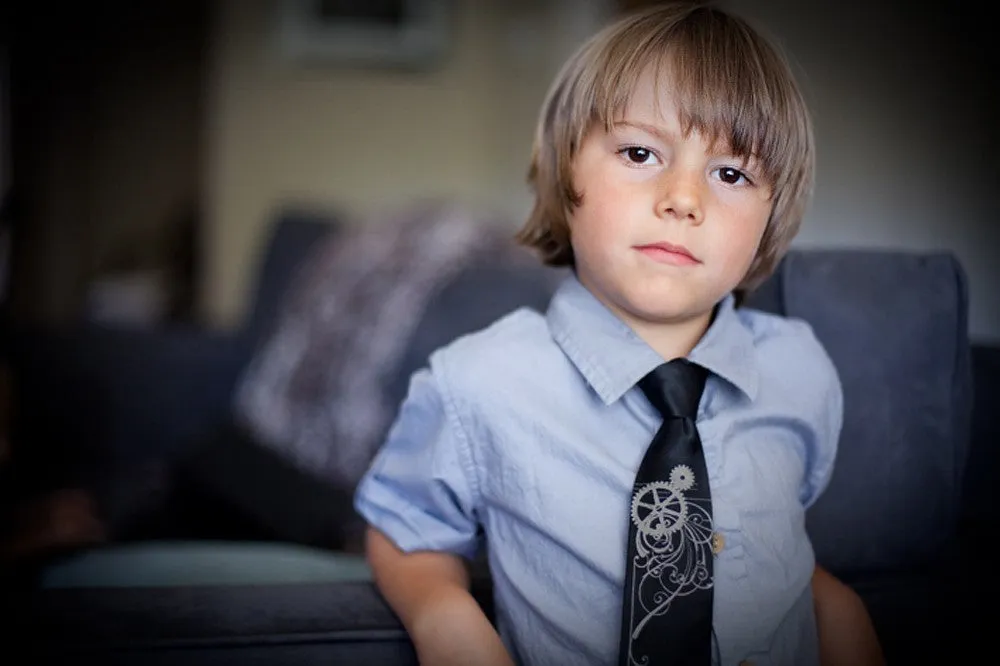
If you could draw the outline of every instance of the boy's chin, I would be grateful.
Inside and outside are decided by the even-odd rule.
[[[699,301],[693,301],[689,299],[678,299],[676,300],[662,300],[658,302],[640,301],[630,303],[629,312],[635,318],[648,324],[661,325],[675,325],[687,323],[710,316],[715,303],[704,304]]]
[[[672,324],[685,322],[704,317],[712,311],[719,300],[705,294],[695,293],[693,289],[675,289],[657,290],[653,289],[627,295],[628,309],[634,316],[650,323]]]

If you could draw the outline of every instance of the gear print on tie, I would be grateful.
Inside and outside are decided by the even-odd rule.
[[[713,526],[710,512],[699,500],[686,497],[684,493],[693,487],[696,481],[693,471],[686,465],[677,465],[672,469],[669,482],[652,482],[639,486],[633,497],[631,511],[632,519],[636,526],[635,541],[635,555],[630,565],[634,568],[630,633],[633,643],[650,620],[669,611],[671,603],[675,598],[713,587],[707,560],[712,557]],[[629,663],[644,665],[646,660],[633,655],[630,648]]]

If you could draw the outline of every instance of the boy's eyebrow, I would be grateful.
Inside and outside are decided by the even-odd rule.
[[[617,121],[612,124],[613,127],[630,127],[645,132],[665,141],[675,138],[675,133],[655,125],[640,122],[628,121]]]

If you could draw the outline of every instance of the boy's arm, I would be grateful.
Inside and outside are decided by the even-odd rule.
[[[812,579],[812,588],[819,641],[821,666],[885,666],[885,660],[872,621],[862,600],[853,590],[817,564]]]
[[[429,551],[404,553],[379,531],[369,526],[366,541],[366,552],[379,590],[402,622],[415,648],[421,665],[425,666],[481,664],[488,666],[513,666],[513,662],[494,628],[469,590],[469,577],[465,564],[459,556],[447,553]]]
[[[423,666],[484,664],[488,666],[514,666],[500,638],[469,589],[470,581],[464,559],[473,555],[482,544],[477,509],[481,505],[472,454],[447,383],[440,374],[426,368],[413,375],[407,396],[385,441],[355,494],[355,508],[368,524],[365,549],[378,589],[407,631]]]

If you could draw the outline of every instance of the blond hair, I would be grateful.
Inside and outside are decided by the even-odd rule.
[[[699,131],[710,143],[721,139],[739,159],[756,158],[771,189],[772,211],[757,253],[737,291],[752,290],[773,272],[798,230],[811,194],[815,161],[811,119],[787,61],[773,45],[745,21],[702,3],[662,5],[629,15],[594,35],[569,59],[550,88],[537,125],[528,180],[535,193],[535,206],[516,239],[539,252],[545,263],[558,266],[574,265],[567,215],[583,200],[571,182],[573,160],[588,130],[599,125],[609,131],[625,109],[641,75],[652,65],[658,75],[665,71],[684,132]]]

